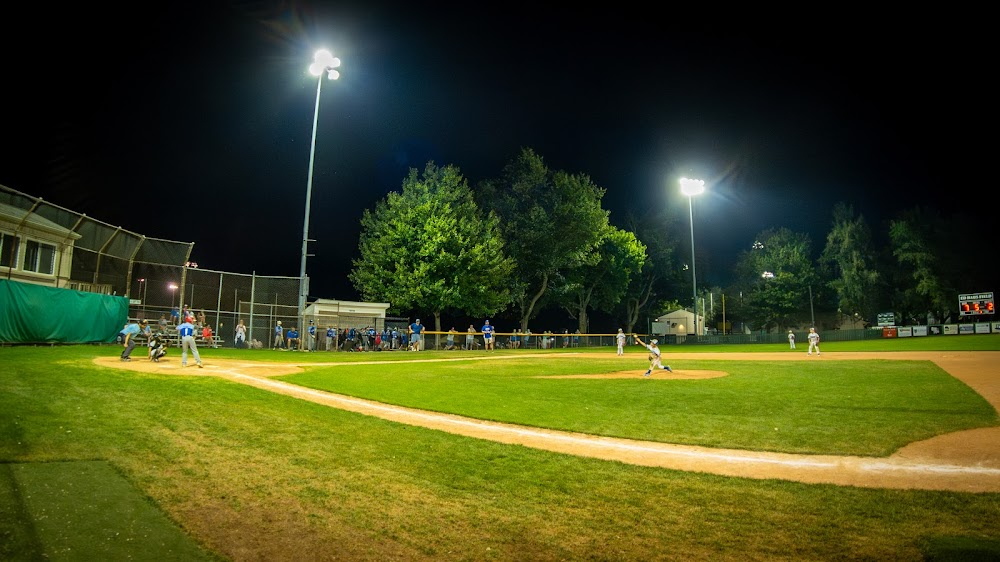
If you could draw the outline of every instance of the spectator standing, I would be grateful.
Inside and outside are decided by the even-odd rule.
[[[203,368],[202,362],[197,347],[195,336],[195,327],[191,322],[185,321],[177,327],[178,333],[181,339],[182,353],[182,367],[186,367],[187,363],[187,357],[190,350],[199,368]]]
[[[424,327],[423,327],[419,318],[417,318],[414,323],[410,325],[411,338],[410,339],[410,346],[413,351],[419,351],[422,346],[422,334]]]
[[[470,350],[474,349],[475,341],[475,337],[476,331],[473,325],[471,323],[467,331],[466,342],[466,349]]]
[[[457,333],[453,325],[447,334],[446,341],[446,345],[445,350],[455,350],[455,337]]]
[[[564,329],[563,342],[563,348],[568,348],[569,346],[570,338],[569,334],[568,329]]]
[[[235,331],[234,344],[236,348],[241,348],[245,346],[246,338],[246,327],[243,320],[241,318],[236,327]]]

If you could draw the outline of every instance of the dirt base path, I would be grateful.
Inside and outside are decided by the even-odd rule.
[[[730,476],[880,488],[943,490],[974,492],[1000,492],[1000,426],[957,432],[913,443],[886,458],[773,453],[676,445],[603,437],[505,424],[400,407],[296,386],[270,378],[302,371],[301,366],[331,365],[343,366],[357,363],[285,363],[277,364],[203,357],[206,366],[202,370],[190,365],[182,370],[177,356],[154,363],[138,358],[126,364],[113,357],[101,357],[94,360],[99,365],[153,373],[216,376],[325,405],[411,425],[435,429],[471,437],[557,452],[641,465]],[[801,352],[781,353],[669,353],[670,360],[705,360],[818,361],[876,359],[932,361],[985,397],[1000,412],[1000,352],[829,353],[810,357]],[[672,373],[656,373],[653,379],[725,377],[722,371],[676,370]],[[585,377],[642,377],[641,367],[626,371],[602,375],[574,375]],[[488,357],[463,357],[459,359],[425,359],[420,362],[484,359]],[[513,359],[518,356],[490,355],[489,360]]]

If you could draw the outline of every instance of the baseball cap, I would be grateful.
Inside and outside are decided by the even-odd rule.
[[[652,341],[651,339],[651,344],[655,345],[658,344],[658,340],[657,339],[653,339]]]
[[[418,317],[415,321],[415,322],[419,323],[420,321],[420,320]]]

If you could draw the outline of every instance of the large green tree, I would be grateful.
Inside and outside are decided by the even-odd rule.
[[[764,230],[758,234],[751,248],[743,252],[738,259],[736,267],[738,290],[742,292],[742,312],[746,315],[745,320],[752,328],[768,330],[797,325],[810,320],[809,295],[812,287],[818,285],[819,277],[813,265],[811,241],[807,234],[793,232],[786,228]]]
[[[484,181],[477,187],[476,196],[481,208],[493,210],[500,219],[506,249],[516,263],[516,270],[508,285],[512,289],[514,307],[520,317],[520,328],[526,331],[530,320],[538,314],[556,277],[584,264],[595,262],[597,249],[608,223],[608,213],[600,206],[605,190],[594,184],[587,175],[550,170],[538,154],[526,148],[505,166],[499,178]]]
[[[633,277],[638,276],[641,271],[646,258],[646,248],[636,237],[634,233],[610,225],[606,228],[603,240],[598,245],[596,254],[597,260],[592,264],[585,264],[568,271],[557,289],[559,302],[572,318],[578,320],[579,330],[583,333],[589,333],[588,309],[609,312],[622,300]]]
[[[660,212],[639,218],[631,214],[626,217],[626,228],[636,233],[637,238],[646,248],[646,257],[640,270],[630,277],[630,281],[618,308],[626,333],[632,333],[644,312],[666,310],[676,306],[676,300],[679,295],[678,289],[682,284],[678,278],[680,270],[676,262],[676,254],[677,240],[671,233],[675,231],[674,226]]]
[[[482,212],[474,201],[471,190],[458,168],[450,165],[440,168],[430,161],[421,175],[412,168],[402,184],[402,192],[391,192],[371,210],[365,210],[361,219],[360,258],[355,260],[349,278],[364,299],[389,302],[393,310],[418,310],[433,313],[434,331],[442,331],[441,314],[455,312],[478,316],[489,316],[503,309],[511,302],[507,281],[513,270],[513,262],[505,253],[497,217],[491,212]]]
[[[826,245],[819,262],[827,269],[832,280],[829,285],[836,295],[840,314],[861,319],[867,324],[874,320],[879,310],[883,291],[883,284],[877,262],[877,253],[874,248],[870,229],[861,215],[855,215],[852,207],[840,202],[834,207],[832,226],[827,236]]]
[[[903,212],[898,218],[890,221],[889,230],[890,245],[897,264],[893,279],[893,308],[908,322],[924,324],[930,312],[939,321],[945,321],[956,311],[958,290],[949,280],[949,276],[955,269],[948,264],[947,257],[955,253],[955,245],[951,243],[948,233],[959,230],[957,224],[948,222],[932,209],[914,208]]]

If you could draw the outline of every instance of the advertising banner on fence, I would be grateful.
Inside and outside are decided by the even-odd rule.
[[[1000,332],[1000,322],[993,322],[992,325],[992,333],[996,334]]]
[[[893,338],[897,337],[897,327],[882,327],[882,338]]]
[[[986,334],[990,333],[990,325],[987,323],[978,323],[974,324],[975,328],[973,333],[980,334]]]
[[[959,333],[958,329],[958,325],[954,324],[948,324],[941,326],[943,335],[956,335]]]
[[[959,334],[962,335],[974,334],[975,326],[974,324],[959,324]]]
[[[897,337],[901,338],[908,337],[913,337],[913,327],[897,327]]]
[[[928,336],[928,326],[912,326],[912,332],[913,336]]]

